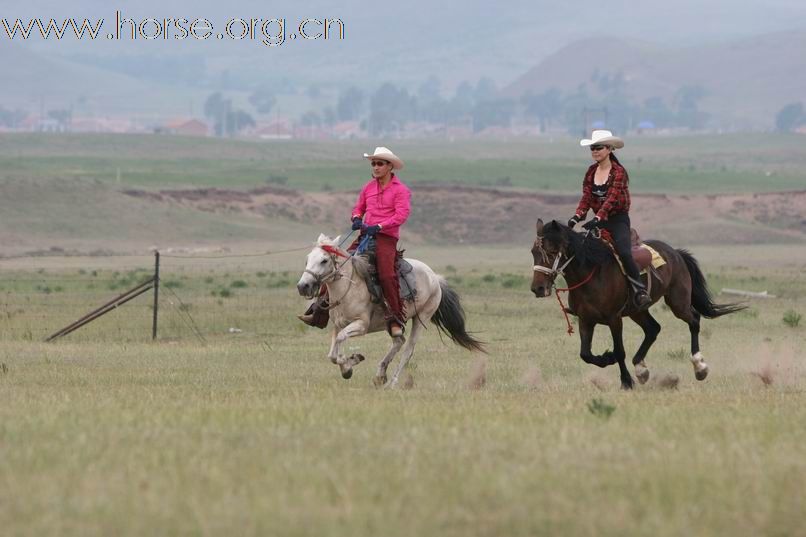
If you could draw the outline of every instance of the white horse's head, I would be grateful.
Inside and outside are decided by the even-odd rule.
[[[307,256],[306,267],[297,284],[298,293],[307,298],[313,298],[318,295],[321,285],[334,278],[338,273],[340,263],[339,258],[350,258],[348,254],[339,248],[340,236],[332,239],[321,233],[312,251]]]

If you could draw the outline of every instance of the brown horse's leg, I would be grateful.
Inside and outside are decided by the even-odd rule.
[[[580,356],[585,362],[603,368],[616,363],[615,355],[608,350],[601,356],[592,354],[592,340],[596,323],[582,318],[579,318],[579,325],[581,345]]]
[[[636,375],[640,383],[643,384],[647,382],[649,378],[649,371],[644,361],[649,349],[655,341],[661,330],[661,326],[652,316],[649,312],[645,310],[629,316],[633,321],[641,327],[644,333],[644,339],[641,344],[632,361],[636,371]]]
[[[688,324],[691,336],[691,361],[694,368],[695,376],[696,380],[703,380],[708,376],[709,368],[700,351],[699,340],[700,323],[701,315],[691,307],[691,286],[690,279],[688,285],[676,285],[665,297],[666,303],[672,311],[675,316]]]
[[[612,358],[618,363],[620,372],[620,377],[622,389],[628,390],[633,388],[634,384],[633,380],[627,368],[625,361],[626,355],[622,338],[623,324],[622,320],[619,316],[609,324],[610,331],[613,339],[614,347],[612,354]],[[611,353],[605,352],[603,357]]]

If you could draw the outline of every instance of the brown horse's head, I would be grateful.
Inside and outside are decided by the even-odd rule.
[[[536,237],[532,249],[534,265],[533,270],[533,278],[531,289],[537,298],[550,296],[554,281],[559,273],[558,268],[567,257],[567,241],[563,232],[563,226],[554,220],[545,226],[542,220],[538,218],[536,228]]]

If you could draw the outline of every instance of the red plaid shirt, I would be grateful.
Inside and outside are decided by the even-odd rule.
[[[626,169],[615,160],[611,158],[611,168],[606,185],[609,185],[606,198],[602,201],[592,194],[595,172],[598,164],[593,164],[586,173],[583,182],[583,194],[575,214],[583,219],[591,208],[599,219],[606,221],[611,214],[628,213],[630,206],[630,196],[628,186],[629,178]]]

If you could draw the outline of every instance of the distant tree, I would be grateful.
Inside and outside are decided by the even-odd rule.
[[[436,76],[432,75],[418,87],[417,97],[420,102],[426,104],[431,102],[441,100],[440,89],[440,81]]]
[[[268,115],[276,103],[276,97],[273,91],[263,85],[254,91],[249,97],[249,102],[259,114]]]
[[[333,107],[329,106],[324,108],[322,112],[323,123],[326,125],[331,126],[336,123],[336,114]]]
[[[792,132],[801,125],[806,124],[806,114],[802,103],[801,102],[787,104],[777,113],[775,122],[777,130],[781,132]]]
[[[223,96],[219,91],[210,95],[206,100],[204,106],[204,113],[206,117],[213,119],[219,117],[231,106],[231,102],[223,98]]]
[[[48,111],[48,117],[62,124],[66,124],[69,123],[72,117],[72,110],[68,109],[56,109]]]
[[[372,96],[370,102],[369,131],[374,135],[390,132],[399,131],[405,123],[416,117],[416,100],[405,89],[399,88],[390,83],[384,83]]]
[[[319,113],[315,111],[308,111],[301,116],[300,122],[303,126],[308,127],[319,127],[322,123],[322,119]]]
[[[336,110],[336,114],[339,120],[344,121],[350,121],[358,119],[361,115],[362,108],[364,101],[364,95],[362,91],[355,87],[351,87],[340,94],[337,103]]]
[[[232,136],[247,127],[256,125],[251,115],[242,110],[233,108],[231,100],[224,98],[219,91],[210,95],[205,102],[204,107],[205,116],[211,119],[214,124],[214,131],[217,136]]]
[[[663,128],[673,126],[675,120],[674,113],[665,103],[661,97],[657,96],[653,96],[645,100],[640,110],[640,115],[642,120],[648,120],[653,122],[656,127]]]
[[[15,128],[27,115],[24,111],[20,110],[14,110],[6,109],[0,106],[0,125],[11,128]]]
[[[552,88],[538,95],[529,93],[522,98],[522,102],[526,116],[538,119],[541,132],[545,132],[549,125],[560,116],[563,97],[561,92],[556,88]]]
[[[494,81],[488,77],[482,77],[477,84],[474,93],[474,97],[477,102],[494,99],[497,93],[497,89]]]
[[[708,93],[700,86],[683,86],[676,92],[675,99],[677,106],[677,117],[676,121],[678,125],[696,130],[703,128],[709,118],[709,114],[699,110],[699,101]]]
[[[473,128],[474,132],[478,132],[488,127],[495,126],[509,126],[515,110],[515,102],[510,99],[498,99],[496,100],[487,100],[477,103],[473,110]]]
[[[238,109],[236,110],[231,110],[227,123],[227,134],[230,136],[236,134],[245,128],[255,126],[255,122],[252,116],[243,110]]]

